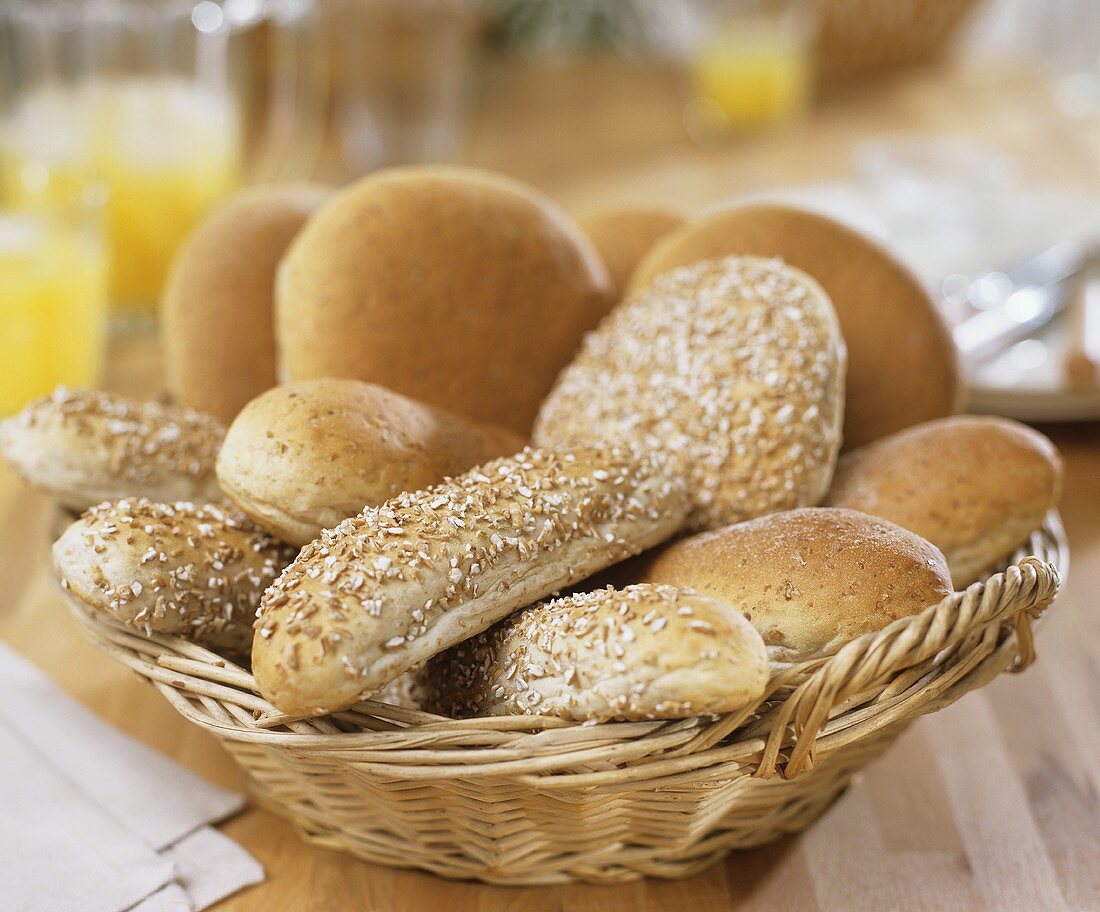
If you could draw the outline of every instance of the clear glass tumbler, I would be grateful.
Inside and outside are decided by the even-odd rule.
[[[811,98],[813,67],[813,44],[817,22],[813,5],[807,0],[725,0],[717,5],[715,22],[691,59],[691,72],[695,98],[688,112],[688,125],[694,135],[753,131],[792,120],[804,112]]]
[[[59,384],[93,387],[99,380],[103,362],[107,291],[107,261],[103,236],[103,212],[94,205],[50,203],[29,211],[0,210],[0,416],[11,414],[32,399],[47,394]]]
[[[331,42],[332,96],[340,169],[345,177],[360,174],[382,165],[447,160],[455,155],[462,139],[476,19],[474,0],[328,0],[325,7]]]
[[[109,260],[109,296],[115,309],[131,315],[151,315],[176,248],[195,223],[220,197],[244,180],[248,159],[264,158],[270,172],[288,157],[285,150],[253,152],[254,140],[292,142],[296,130],[280,128],[265,121],[275,113],[284,114],[287,102],[263,98],[259,119],[250,108],[264,68],[273,62],[262,59],[264,30],[279,30],[310,15],[313,5],[306,0],[7,0],[0,9],[0,57],[11,63],[0,73],[0,187],[9,205],[26,209],[60,204],[104,203]],[[289,92],[294,106],[296,85],[288,85],[287,73],[281,71],[270,78],[271,91]],[[280,59],[274,63],[285,70],[288,63],[293,84],[306,60]],[[298,135],[304,134],[301,116],[292,115]]]

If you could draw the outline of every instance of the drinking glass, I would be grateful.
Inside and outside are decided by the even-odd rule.
[[[151,316],[172,257],[183,238],[218,199],[242,181],[250,157],[272,173],[294,155],[270,146],[309,134],[295,106],[300,102],[300,74],[309,61],[290,55],[284,30],[312,14],[308,0],[85,0],[6,0],[0,11],[0,59],[11,62],[0,73],[0,187],[9,205],[17,207],[101,201],[105,204],[110,298],[116,311]],[[267,63],[282,68],[268,79],[270,91],[282,97],[261,99],[262,114],[255,115],[256,89]],[[273,29],[279,36],[277,60],[263,60],[262,38]],[[245,148],[252,136],[267,143],[261,154]],[[266,172],[267,179],[285,176]]]
[[[812,84],[814,31],[816,20],[808,0],[727,0],[719,5],[717,19],[692,58],[691,69],[695,98],[688,111],[688,127],[694,133],[746,132],[788,121],[800,115],[808,105]]]
[[[453,158],[461,142],[476,21],[474,0],[329,0],[325,7],[331,36],[332,96],[340,168],[345,179],[382,165],[445,160]]]
[[[93,386],[99,381],[103,361],[107,290],[107,265],[103,235],[103,211],[95,205],[52,203],[29,210],[0,210],[0,415],[12,414],[33,398],[46,395],[58,385]]]

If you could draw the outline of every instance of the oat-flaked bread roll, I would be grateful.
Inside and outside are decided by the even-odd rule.
[[[945,557],[929,542],[891,523],[847,509],[807,508],[775,514],[686,538],[643,558],[635,572],[640,581],[684,587],[727,601],[744,614],[760,632],[774,660],[795,661],[834,652],[851,639],[936,604],[953,591]]]
[[[833,506],[850,508],[887,519],[929,540],[945,554],[956,589],[966,587],[1020,545],[1059,501],[1062,479],[1061,459],[1054,445],[1042,434],[1017,422],[995,417],[961,416],[920,424],[850,452],[841,459],[826,502]]]
[[[816,278],[834,305],[848,350],[847,387],[843,438],[848,450],[913,424],[958,412],[964,391],[953,342],[942,317],[922,284],[886,250],[847,226],[819,214],[777,204],[754,203],[715,212],[663,238],[637,267],[630,289],[638,289],[664,271],[706,259],[735,254],[780,258]]]
[[[154,402],[140,402],[107,392],[58,388],[52,395],[29,404],[23,411],[0,424],[0,453],[28,483],[54,496],[63,506],[79,511],[106,500],[137,496],[166,501],[177,500],[213,501],[221,498],[214,471],[216,455],[226,429],[210,416]]]
[[[470,169],[434,166],[385,169],[350,186],[322,207],[292,244],[277,277],[277,340],[287,380],[334,376],[366,380],[473,419],[505,426],[526,436],[543,397],[574,353],[584,332],[594,326],[607,309],[610,289],[606,271],[587,238],[555,203],[519,182]]]
[[[368,506],[375,506],[402,492],[421,489],[495,457],[517,453],[524,445],[523,439],[510,431],[474,422],[362,381],[343,379],[322,379],[285,384],[265,392],[246,406],[231,425],[217,460],[217,474],[223,491],[254,521],[284,541],[302,545]]]
[[[556,452],[527,449],[516,456],[495,460],[430,489],[403,494],[328,531],[307,547],[264,595],[253,653],[253,670],[261,692],[284,712],[301,715],[339,710],[377,691],[404,671],[492,625],[510,613],[668,537],[682,525],[688,508],[683,484],[670,480],[662,460],[619,449],[601,448]]]
[[[195,228],[178,252],[167,280],[162,305],[162,337],[168,386],[176,403],[200,410],[228,423],[247,402],[277,382],[274,328],[274,289],[276,268],[290,242],[330,191],[318,185],[282,185],[251,188],[237,193]]]
[[[690,523],[695,528],[711,528],[775,511],[818,502],[827,490],[840,445],[845,355],[835,316],[826,295],[812,278],[775,260],[729,257],[668,272],[615,309],[586,341],[573,363],[564,371],[540,412],[534,435],[536,445],[568,445],[598,440],[626,442],[674,456],[694,501]]]
[[[633,206],[620,206],[591,211],[578,218],[579,225],[591,241],[607,268],[612,286],[612,300],[617,302],[622,298],[636,266],[658,240],[684,224],[684,217],[675,211],[659,207]]]
[[[427,710],[452,717],[530,714],[556,716],[575,721],[668,719],[739,710],[761,699],[769,677],[769,662],[762,638],[737,610],[720,600],[664,586],[642,585],[572,595],[528,607],[487,631],[460,644],[430,661],[419,677],[422,683],[420,699]]]
[[[235,510],[215,505],[197,505],[190,503],[159,504],[140,498],[99,504],[69,526],[53,546],[54,567],[63,587],[83,603],[147,633],[177,634],[215,648],[244,653],[252,647],[254,616],[262,593],[297,551],[274,540]]]

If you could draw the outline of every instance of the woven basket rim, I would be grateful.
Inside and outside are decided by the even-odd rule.
[[[762,704],[736,714],[671,721],[576,723],[548,717],[496,717],[454,720],[367,700],[333,716],[305,719],[285,716],[260,695],[248,670],[205,648],[176,636],[143,634],[91,609],[58,587],[84,634],[102,649],[155,684],[181,714],[225,741],[313,750],[336,758],[353,751],[356,762],[386,774],[408,778],[493,775],[529,777],[545,784],[546,774],[596,758],[620,766],[646,759],[647,779],[657,772],[651,765],[659,754],[662,776],[697,766],[706,752],[706,763],[751,766],[756,776],[793,775],[813,765],[815,752],[838,748],[916,709],[907,702],[917,692],[929,706],[928,685],[939,681],[935,709],[952,699],[951,687],[983,683],[1010,665],[1017,671],[1034,659],[1030,623],[1053,599],[1069,557],[1059,516],[1055,511],[999,571],[915,615],[854,639],[833,654],[774,670]],[[963,682],[953,660],[984,638],[980,661],[965,669]],[[607,773],[592,773],[591,784],[600,785]],[[575,774],[564,777],[574,786],[582,783]]]

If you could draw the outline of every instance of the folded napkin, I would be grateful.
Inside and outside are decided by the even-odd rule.
[[[0,858],[4,859],[4,877],[0,879],[0,908],[20,912],[123,912],[196,912],[247,885],[263,881],[263,867],[237,844],[208,825],[240,811],[244,798],[211,784],[99,719],[63,692],[30,663],[0,641],[0,805]]]

